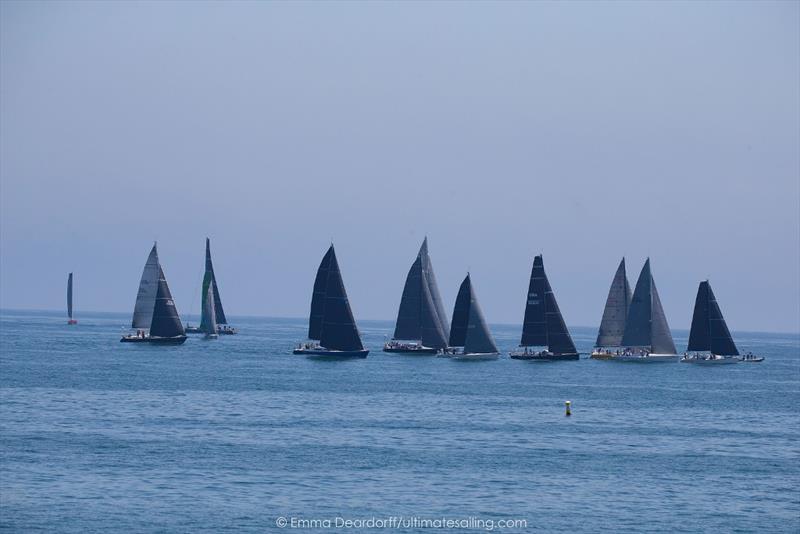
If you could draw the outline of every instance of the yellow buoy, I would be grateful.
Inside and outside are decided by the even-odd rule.
[[[565,403],[566,413],[564,414],[568,417],[571,416],[571,401],[567,400]]]

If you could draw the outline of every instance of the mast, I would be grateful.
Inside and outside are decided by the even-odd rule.
[[[471,303],[471,282],[469,272],[459,288],[454,307],[448,345],[451,347],[465,347]]]
[[[487,325],[473,288],[470,281],[469,288],[469,295],[470,301],[468,319],[468,323],[464,346],[464,353],[497,353],[498,351],[496,344]]]
[[[651,272],[649,257],[643,267],[636,285],[629,309],[622,341],[622,346],[636,348],[646,348],[657,354],[675,354],[676,350],[671,334]]]
[[[324,307],[328,273],[330,262],[333,252],[333,244],[323,257],[317,271],[313,288],[309,320],[308,339],[317,341],[321,340],[322,323],[324,312]]]
[[[352,351],[360,351],[364,348],[357,329],[341,275],[337,259],[332,244],[330,250],[330,258],[325,289],[320,344],[329,350]]]
[[[150,335],[157,337],[175,337],[185,334],[184,328],[181,322],[170,291],[162,269],[159,264],[158,269],[158,278],[157,287],[152,315],[152,321],[150,327]]]
[[[206,238],[206,271],[211,273],[211,284],[214,297],[215,314],[217,318],[217,324],[228,324],[226,318],[221,302],[220,296],[214,272],[210,251],[210,242],[209,238]]]
[[[146,329],[150,328],[152,322],[153,314],[159,282],[160,269],[156,243],[154,244],[150,252],[144,267],[137,295],[132,321],[132,328],[139,329]]]
[[[626,274],[625,261],[623,256],[614,277],[607,298],[595,347],[620,347],[624,332],[626,319],[631,299],[631,291]]]
[[[68,276],[67,293],[67,305],[68,317],[71,321],[73,318],[73,304],[72,300],[73,300],[72,296],[73,290],[73,274],[71,271]]]

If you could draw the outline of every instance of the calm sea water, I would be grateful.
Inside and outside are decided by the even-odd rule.
[[[117,342],[128,315],[100,314],[79,317],[80,325],[68,328],[60,314],[3,311],[0,326],[0,528],[10,531],[260,531],[276,529],[276,518],[319,520],[385,518],[527,520],[528,528],[551,532],[641,531],[730,532],[798,532],[800,528],[800,340],[797,335],[736,333],[739,348],[766,355],[765,363],[706,368],[677,363],[645,365],[592,361],[540,363],[514,361],[474,362],[384,354],[378,350],[392,323],[360,321],[366,345],[374,350],[365,361],[320,362],[290,355],[288,349],[305,335],[305,320],[237,318],[240,335],[209,342],[195,336],[179,347],[144,347]],[[503,351],[515,346],[520,327],[491,327]],[[572,330],[580,350],[589,350],[596,332],[587,328]],[[564,400],[573,402],[573,417],[564,417]],[[686,332],[677,331],[676,343],[685,346]]]

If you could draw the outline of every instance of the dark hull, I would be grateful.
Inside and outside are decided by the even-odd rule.
[[[325,359],[341,359],[366,358],[370,350],[352,351],[340,351],[318,348],[316,349],[294,349],[292,354],[306,356],[310,358]]]
[[[154,344],[177,345],[182,344],[186,341],[187,337],[185,334],[180,336],[170,337],[147,337],[143,338],[134,336],[125,336],[121,338],[120,342],[133,343],[147,343]]]
[[[579,354],[550,354],[546,355],[536,354],[520,354],[510,353],[510,358],[513,359],[531,361],[572,361],[579,360],[580,358]]]
[[[71,319],[69,319],[67,323],[69,325],[75,325],[77,324],[77,320]]]
[[[414,349],[410,348],[392,348],[384,347],[383,351],[387,353],[407,354],[416,355],[436,355],[439,351],[439,349],[425,347],[423,348],[418,348]]]

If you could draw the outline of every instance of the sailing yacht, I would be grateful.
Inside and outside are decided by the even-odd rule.
[[[73,318],[73,274],[71,271],[68,276],[67,293],[67,301],[68,325],[76,325],[78,321]]]
[[[307,356],[313,358],[366,358],[369,352],[363,345],[353,317],[341,275],[334,248],[332,243],[318,267],[313,289],[309,321],[308,342],[302,343],[293,350],[294,354]]]
[[[559,308],[544,269],[542,255],[537,255],[534,259],[529,285],[520,346],[523,350],[514,351],[509,354],[512,359],[539,361],[578,360],[579,356]],[[546,347],[546,349],[538,351],[529,347]]]
[[[186,336],[161,266],[159,262],[156,243],[154,244],[146,262],[140,282],[132,322],[132,328],[137,330],[135,334],[126,335],[121,338],[121,342],[128,342],[168,344],[181,344],[185,342]]]
[[[611,359],[617,361],[627,361],[645,363],[677,361],[678,357],[672,336],[660,300],[651,271],[649,257],[645,263],[639,276],[630,305],[621,342],[623,348],[619,355],[615,354]]]
[[[473,288],[469,274],[467,274],[459,289],[454,308],[449,340],[449,346],[454,349],[447,349],[444,355],[448,356],[455,360],[496,360],[499,356],[499,351],[487,325]],[[463,347],[461,352],[454,348]]]
[[[427,236],[423,242],[416,258],[407,275],[401,299],[393,339],[384,345],[383,351],[388,353],[421,354],[435,354],[446,348],[449,335],[449,327],[428,251]]]
[[[624,332],[626,319],[631,299],[631,292],[626,273],[625,260],[623,256],[614,277],[607,298],[594,350],[590,357],[594,359],[611,359],[615,354],[619,354],[619,350]]]
[[[700,282],[696,297],[687,350],[680,362],[708,365],[733,364],[740,362],[739,354],[708,280]]]
[[[215,315],[217,323],[217,334],[230,335],[239,333],[236,328],[229,326],[223,309],[221,301],[210,252],[210,240],[207,236],[205,251],[205,269],[201,297],[202,301],[205,302],[206,288],[206,278],[210,277],[211,290],[213,294],[213,299]],[[196,334],[204,333],[201,327],[186,325],[186,333]]]

